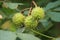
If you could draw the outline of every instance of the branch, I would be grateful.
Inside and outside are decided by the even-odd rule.
[[[53,39],[55,37],[51,37],[41,33],[36,31],[32,29],[30,30],[40,35],[48,38],[52,38]]]
[[[24,8],[26,9],[22,9],[21,12],[22,14],[25,10],[29,10],[31,8]]]
[[[31,15],[32,9],[32,7],[30,7],[29,11],[28,16]]]
[[[32,2],[35,6],[36,8],[37,6],[37,5],[34,0]]]

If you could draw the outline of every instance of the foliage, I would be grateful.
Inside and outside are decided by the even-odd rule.
[[[0,0],[0,40],[60,40],[60,0]],[[22,18],[22,16],[18,14],[16,19],[16,17],[14,17],[14,20],[12,20],[14,15],[16,14],[19,13],[23,15],[25,17],[24,20],[20,18]],[[37,17],[40,16],[41,17],[45,17],[42,19],[35,19],[34,17],[35,16],[37,15]],[[19,24],[17,26],[16,23],[18,22],[15,21],[18,21]],[[40,7],[35,9],[34,10],[35,7]],[[19,22],[23,21],[23,23],[19,23]],[[32,17],[32,14],[35,15],[33,16]],[[42,8],[42,10],[39,9]],[[44,15],[41,14],[44,13]],[[43,12],[41,11],[44,10]],[[25,22],[27,23],[24,23]],[[21,24],[23,25],[20,25]]]

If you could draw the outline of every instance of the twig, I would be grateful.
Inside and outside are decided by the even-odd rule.
[[[32,7],[30,7],[29,11],[28,16],[31,15],[32,9]]]
[[[42,36],[49,38],[53,38],[55,37],[51,37],[41,33],[36,31],[32,29],[30,30]]]
[[[33,4],[31,1],[31,5],[28,16],[31,15]]]
[[[36,8],[37,6],[37,5],[34,0],[32,0],[32,2],[35,6]]]
[[[29,10],[31,8],[26,8],[20,11],[22,14],[25,10]]]

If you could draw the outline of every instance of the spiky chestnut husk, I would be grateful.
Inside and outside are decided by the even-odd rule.
[[[33,20],[35,19],[31,17],[33,16],[29,16],[27,17],[26,18],[24,22],[25,26],[25,27],[30,28],[36,28],[38,24],[37,20]]]
[[[12,18],[13,23],[16,23],[14,24],[19,25],[23,24],[25,17],[24,15],[20,13],[18,13],[14,14],[14,16]]]
[[[36,7],[32,9],[31,15],[36,19],[42,19],[46,16],[45,15],[43,8],[37,7]]]

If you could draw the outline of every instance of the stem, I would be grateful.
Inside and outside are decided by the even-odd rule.
[[[29,10],[28,16],[31,15],[33,4],[31,1],[31,6]]]
[[[32,2],[35,6],[36,8],[37,6],[37,5],[34,0]]]
[[[51,37],[41,33],[36,31],[32,29],[30,30],[42,36],[49,38],[53,38],[55,37]]]
[[[29,10],[31,8],[26,8],[22,10],[21,9],[21,13],[25,11],[25,10]]]
[[[30,7],[29,11],[28,16],[31,15],[32,7]]]

